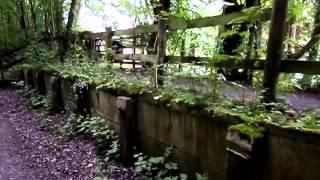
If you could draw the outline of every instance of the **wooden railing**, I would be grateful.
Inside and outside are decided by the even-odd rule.
[[[106,32],[92,34],[92,37],[100,38],[106,40],[106,46],[111,45],[112,37],[119,36],[126,38],[135,38],[138,34],[158,33],[157,40],[159,42],[163,41],[166,42],[166,37],[160,36],[160,34],[169,31],[186,30],[184,29],[200,28],[239,23],[261,21],[265,21],[270,20],[271,12],[270,8],[257,10],[257,6],[249,9],[245,9],[239,12],[216,16],[199,18],[191,20],[185,20],[184,18],[171,16],[167,18],[164,22],[154,25],[143,25],[128,29],[123,30],[111,31],[110,30]],[[150,54],[146,55],[142,54],[115,54],[113,59],[117,62],[120,62],[124,60],[130,60],[134,63],[137,61],[150,64],[158,64],[162,62],[167,63],[193,63],[202,64],[211,60],[215,66],[225,68],[257,70],[263,70],[264,68],[265,60],[252,59],[250,60],[242,60],[240,61],[232,58],[222,61],[214,61],[214,57],[192,57],[170,56],[166,56],[161,49],[164,46],[158,43],[157,50],[158,50],[158,54]],[[286,60],[282,60],[280,71],[286,73],[320,74],[320,62],[310,61]],[[253,15],[249,16],[248,14],[249,10]],[[251,12],[255,11],[255,13]]]

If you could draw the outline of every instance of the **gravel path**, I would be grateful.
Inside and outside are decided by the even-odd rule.
[[[287,103],[295,110],[298,112],[302,112],[307,111],[311,109],[319,109],[320,107],[320,92],[314,93],[310,92],[306,92],[300,91],[302,92],[281,93],[278,94],[278,98],[282,99]],[[259,97],[261,91],[254,89],[255,88],[249,86],[244,89],[240,88],[235,88],[232,86],[227,86],[223,89],[221,94],[225,96],[236,100],[241,101],[244,99],[246,101],[260,101]]]
[[[97,167],[97,158],[94,144],[88,141],[78,138],[68,141],[58,136],[42,130],[40,122],[41,114],[27,108],[27,102],[17,90],[13,89],[0,89],[0,180],[30,180],[73,179],[93,179],[93,169]]]

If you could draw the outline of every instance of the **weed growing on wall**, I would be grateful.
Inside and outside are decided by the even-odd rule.
[[[70,137],[77,136],[84,136],[94,140],[97,144],[98,147],[102,152],[107,159],[105,160],[111,160],[118,159],[119,155],[119,145],[118,138],[114,131],[106,123],[102,118],[94,117],[89,117],[77,116],[73,114],[71,115],[70,115],[67,121],[61,129],[61,133],[65,135]]]
[[[163,88],[156,88],[147,80],[130,79],[126,74],[120,73],[113,68],[111,63],[102,61],[98,62],[93,62],[84,54],[79,54],[77,49],[74,54],[69,54],[65,63],[51,62],[54,58],[54,52],[47,52],[47,47],[40,47],[33,45],[26,49],[21,56],[26,58],[22,66],[24,68],[52,71],[56,72],[63,78],[76,80],[77,84],[84,85],[90,85],[102,89],[110,89],[118,91],[123,91],[134,95],[147,93],[152,95],[154,99],[169,104],[174,103],[194,108],[197,107],[214,112],[220,109],[226,109],[230,112],[246,117],[252,121],[275,123],[279,125],[283,125],[298,129],[309,129],[314,130],[319,129],[318,121],[315,115],[319,112],[310,112],[302,114],[297,113],[284,103],[277,103],[271,110],[267,108],[271,105],[261,103],[255,100],[251,102],[240,102],[228,100],[226,97],[220,96],[214,92],[203,92],[188,90],[181,88],[176,88],[172,82]],[[225,80],[221,77],[219,77],[214,69],[214,64],[208,63],[205,69],[194,65],[184,67],[176,66],[167,66],[167,72],[171,79],[176,75],[189,77],[191,75],[202,80],[206,77],[215,82],[217,87]],[[32,95],[31,102],[34,107],[43,106],[50,106],[50,102],[44,97]],[[292,81],[292,76],[283,76],[284,81],[280,81],[279,87],[292,90],[296,83]],[[255,76],[254,82],[260,82],[263,76]],[[37,62],[32,58],[38,57]]]
[[[178,168],[177,164],[168,160],[171,154],[172,150],[173,147],[168,147],[162,156],[153,157],[149,157],[145,155],[142,153],[138,153],[133,156],[137,160],[134,164],[135,170],[138,174],[140,174],[142,179],[164,179],[177,180],[179,179],[184,180],[188,177],[184,174],[180,174],[177,172]]]
[[[31,107],[36,109],[39,108],[46,108],[44,109],[48,112],[50,112],[52,107],[50,100],[51,98],[48,96],[40,95],[37,91],[37,90],[32,88],[28,86],[25,86],[24,90],[24,94],[28,97],[30,98],[30,103]]]

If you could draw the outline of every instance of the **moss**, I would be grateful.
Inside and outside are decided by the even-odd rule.
[[[252,140],[262,138],[263,136],[263,134],[264,128],[252,125],[247,125],[249,124],[241,123],[243,124],[239,124],[231,126],[230,126],[228,130],[232,132],[236,132],[242,135],[244,135],[248,137]]]
[[[231,116],[235,116],[239,117],[240,120],[245,123],[249,123],[256,122],[256,120],[252,117],[248,116],[244,114],[235,112],[227,109],[223,107],[219,107],[220,106],[216,107],[209,107],[208,110],[213,112],[213,114],[223,116],[227,115]]]
[[[280,114],[279,116],[273,116],[259,107],[248,107],[242,104],[238,104],[233,101],[227,100],[224,98],[219,99],[208,94],[203,94],[175,89],[156,89],[150,85],[146,85],[137,81],[128,81],[125,79],[110,75],[111,76],[103,76],[95,75],[94,71],[89,68],[79,72],[75,71],[71,73],[68,70],[69,66],[57,68],[53,68],[54,65],[50,65],[49,67],[47,63],[30,64],[26,63],[19,66],[24,69],[49,72],[58,74],[65,78],[69,78],[90,84],[96,87],[103,87],[103,89],[107,89],[115,91],[118,94],[126,94],[133,96],[143,94],[150,94],[159,102],[171,104],[177,104],[182,106],[191,110],[195,109],[197,110],[205,109],[214,115],[212,116],[218,116],[231,122],[232,124],[239,123],[249,124],[249,126],[253,126],[251,124],[259,124],[264,121],[272,121],[285,129],[288,126],[292,126],[292,129],[303,131],[313,132],[319,134],[320,131],[317,125],[313,125],[314,121],[306,121],[308,118],[303,118],[297,123],[290,123],[284,114]],[[280,118],[284,119],[282,124],[278,121]],[[310,125],[305,123],[307,122],[312,124]]]
[[[316,129],[302,128],[298,129],[293,127],[284,126],[286,127],[281,126],[282,128],[286,128],[293,129],[303,132],[307,132],[316,134],[320,134],[320,129]]]
[[[271,124],[275,126],[279,127],[283,129],[294,130],[294,131],[303,132],[316,134],[320,134],[320,129],[315,129],[303,127],[297,127],[289,125],[282,125],[277,123],[271,122],[266,122],[267,124]]]

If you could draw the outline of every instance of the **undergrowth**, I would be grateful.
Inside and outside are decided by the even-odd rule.
[[[60,130],[61,133],[65,136],[71,137],[80,136],[84,136],[88,138],[93,139],[96,143],[98,148],[103,155],[103,157],[106,157],[105,161],[116,160],[119,158],[119,146],[118,137],[112,129],[102,118],[94,117],[88,117],[78,116],[71,114],[68,118],[66,122]]]
[[[72,138],[81,136],[85,138],[91,139],[95,142],[100,154],[101,159],[100,162],[106,168],[94,173],[97,175],[96,179],[104,179],[100,176],[108,176],[108,164],[114,163],[119,161],[120,151],[119,138],[111,127],[107,123],[104,119],[97,117],[88,117],[72,114],[68,115],[64,122],[56,122],[52,118],[52,116],[48,116],[46,112],[41,123],[43,128],[64,137]],[[149,179],[182,180],[187,179],[187,175],[179,173],[179,169],[177,164],[169,160],[173,149],[173,147],[168,147],[162,156],[156,156],[150,157],[138,151],[134,156],[135,162],[133,168],[134,176],[140,179]],[[43,108],[47,111],[50,106],[46,97],[38,94],[36,90],[26,86],[24,90],[25,95],[30,98],[30,106],[36,109]],[[196,174],[196,180],[205,180],[207,179],[206,175]]]
[[[133,156],[137,160],[134,164],[135,171],[139,174],[141,174],[140,178],[143,179],[161,179],[172,180],[176,180],[180,179],[183,180],[187,179],[187,175],[178,173],[178,167],[177,163],[176,163],[169,161],[169,158],[172,152],[173,148],[174,147],[168,147],[162,156],[153,157],[149,157],[145,155],[142,153],[138,153]]]
[[[184,90],[180,88],[174,88],[174,85],[163,88],[157,88],[149,81],[128,78],[125,74],[116,73],[113,68],[111,63],[101,61],[97,63],[90,60],[83,50],[76,47],[72,48],[73,51],[68,53],[65,63],[59,63],[55,58],[55,51],[40,45],[32,45],[27,48],[21,56],[26,59],[20,67],[25,68],[58,72],[61,77],[68,79],[73,79],[82,84],[88,84],[95,86],[99,89],[106,89],[121,90],[130,94],[151,94],[155,100],[161,101],[167,104],[175,103],[192,107],[199,107],[214,113],[218,110],[224,109],[228,112],[240,115],[249,126],[257,122],[275,123],[282,126],[288,126],[297,129],[308,129],[315,130],[319,129],[318,111],[315,110],[301,114],[297,113],[284,103],[276,103],[271,110],[267,108],[271,104],[263,104],[257,98],[250,102],[241,102],[228,100],[226,97],[218,96],[215,92],[209,93],[203,93],[194,91]],[[289,90],[295,89],[296,81],[293,81],[293,76],[282,76],[278,87]],[[199,68],[191,69],[198,75],[204,73],[201,71],[211,71],[207,76],[218,82],[223,81],[212,68],[208,67],[207,69],[203,68],[199,70]],[[47,98],[39,96],[32,96],[32,104],[36,107],[42,104],[47,104]],[[254,83],[261,84],[262,77],[260,72],[260,75],[254,76]],[[170,67],[168,73],[173,73],[178,72],[179,67]],[[202,78],[200,75],[196,77]]]
[[[45,110],[49,113],[51,111],[52,105],[51,107],[50,97],[45,95],[40,95],[37,90],[32,88],[33,87],[25,86],[24,89],[24,94],[28,97],[30,98],[30,103],[31,107],[36,109],[39,108],[45,108]]]

